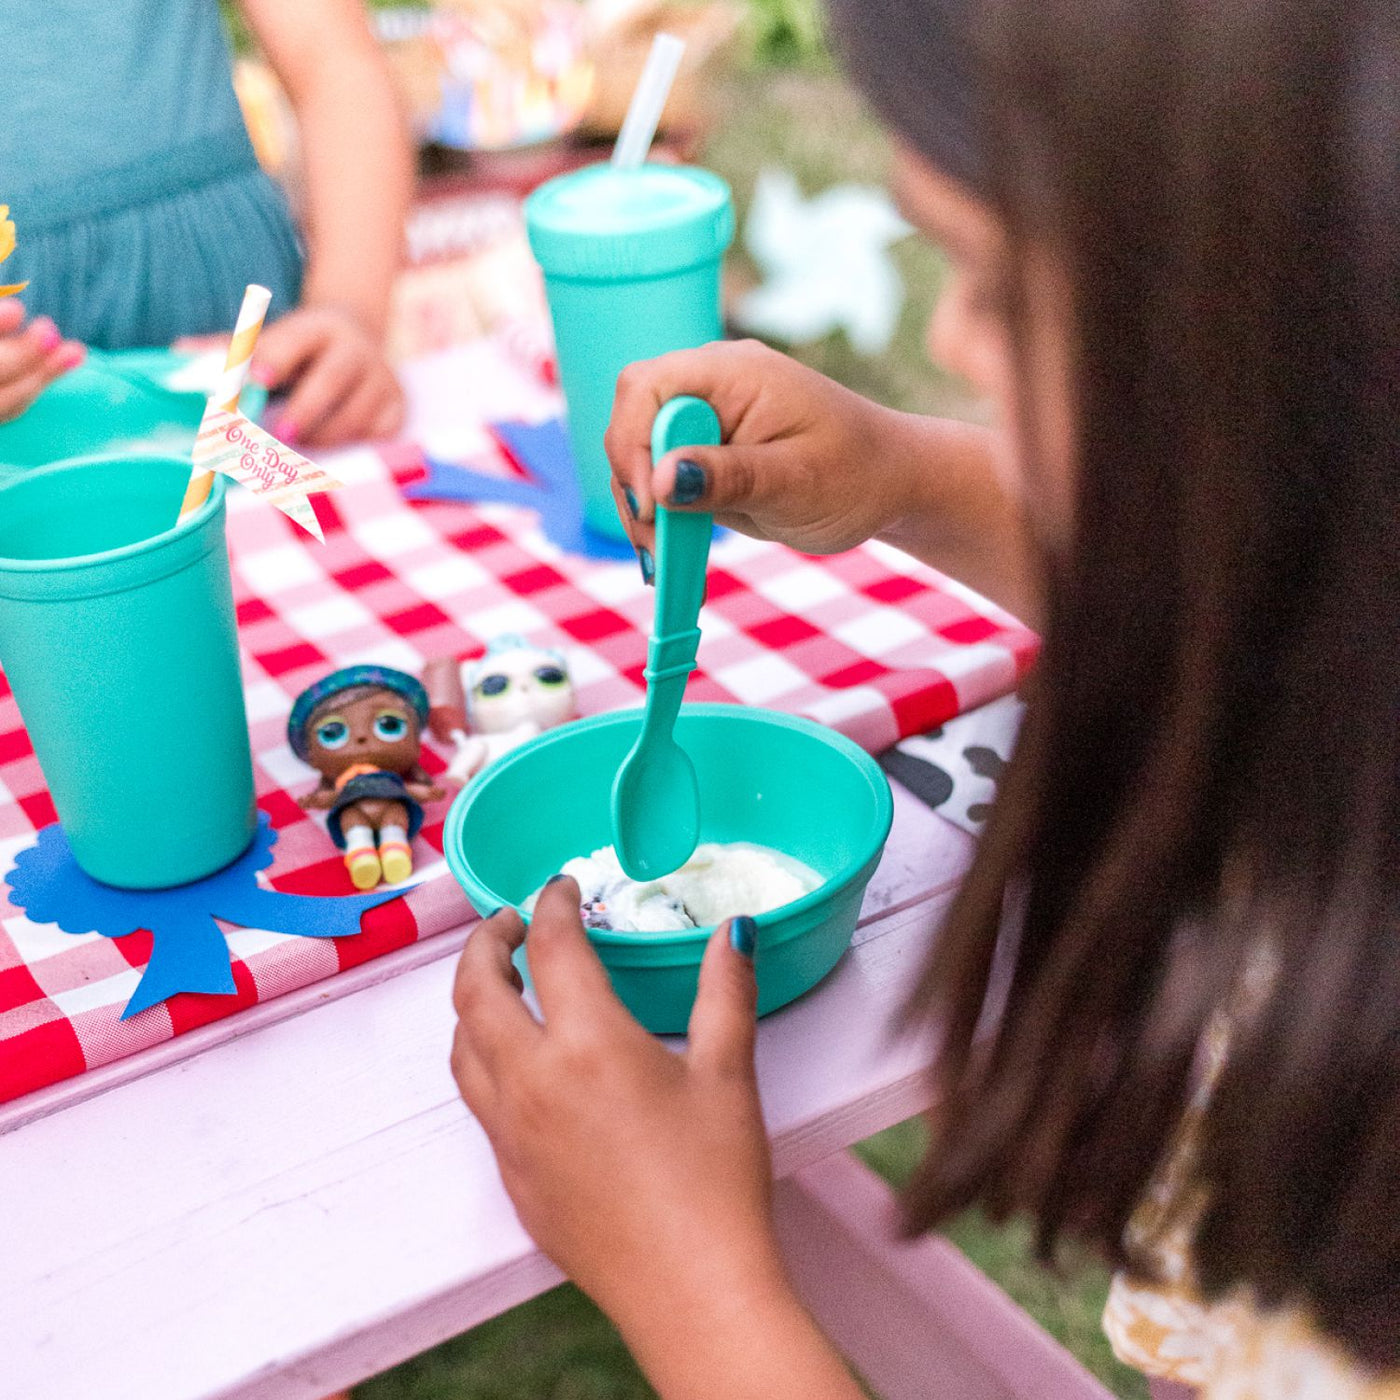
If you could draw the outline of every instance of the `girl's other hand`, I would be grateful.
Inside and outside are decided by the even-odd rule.
[[[368,331],[350,312],[331,306],[302,306],[266,326],[256,348],[251,375],[268,390],[287,390],[285,403],[267,429],[290,446],[333,447],[355,441],[392,437],[402,425],[405,408],[404,393],[384,354],[380,338]]]
[[[83,362],[87,350],[80,342],[64,340],[51,318],[40,316],[26,323],[24,306],[15,298],[0,299],[0,422],[9,421],[21,414],[50,382]]]
[[[613,1317],[643,1361],[650,1342],[693,1319],[716,1321],[716,1307],[761,1309],[785,1286],[769,1219],[770,1162],[753,1065],[755,986],[752,961],[730,946],[728,926],[722,926],[706,949],[686,1052],[676,1055],[641,1027],[618,1000],[580,922],[578,886],[569,878],[555,877],[539,898],[527,939],[532,979],[545,1020],[540,1025],[525,1006],[511,955],[526,937],[516,911],[503,909],[472,932],[458,966],[453,1001],[459,1017],[451,1063],[460,1091],[492,1142],[504,1182],[523,1224],[541,1248]]]
[[[720,523],[760,539],[776,539],[807,553],[826,554],[847,550],[884,530],[908,506],[901,468],[907,454],[888,449],[905,416],[883,408],[757,341],[718,342],[631,365],[619,376],[610,427],[605,438],[619,510],[635,545],[655,552],[655,504],[713,512]],[[653,465],[649,446],[653,421],[662,404],[677,394],[693,394],[708,401],[721,419],[723,446],[680,448]]]

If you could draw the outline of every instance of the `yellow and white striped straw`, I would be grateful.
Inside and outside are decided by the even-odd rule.
[[[247,377],[257,339],[263,325],[271,296],[270,289],[251,283],[246,289],[218,385],[210,397],[206,411],[235,410]],[[180,509],[177,524],[182,522],[201,507],[207,499],[213,483],[214,472],[205,469],[193,468]]]

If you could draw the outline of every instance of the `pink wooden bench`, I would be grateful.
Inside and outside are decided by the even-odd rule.
[[[450,976],[460,939],[431,941],[0,1110],[0,1331],[5,1395],[114,1400],[313,1400],[391,1366],[554,1285],[560,1276],[522,1231],[501,1188],[485,1138],[459,1102],[447,1069]],[[821,989],[762,1023],[757,1062],[775,1152],[777,1221],[793,1271],[813,1312],[885,1400],[932,1396],[961,1400],[1103,1400],[1109,1393],[944,1240],[893,1243],[887,1188],[843,1151],[850,1144],[927,1107],[928,1046],[890,1037],[887,1027],[971,854],[972,840],[899,791],[894,832],[851,953]]]

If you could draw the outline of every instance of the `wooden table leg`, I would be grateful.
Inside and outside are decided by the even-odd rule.
[[[848,1154],[842,1152],[775,1184],[775,1215],[779,1236],[796,1286],[818,1322],[883,1400],[927,1400],[927,1396],[963,1400],[1112,1400],[1111,1393],[947,1241],[934,1235],[903,1243],[894,1236],[895,1207],[891,1192],[881,1179]]]

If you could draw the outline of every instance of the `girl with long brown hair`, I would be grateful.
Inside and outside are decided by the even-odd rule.
[[[1120,1266],[1106,1324],[1127,1359],[1219,1398],[1364,1400],[1400,1394],[1400,6],[1375,0],[838,0],[836,26],[847,63],[897,138],[904,207],[948,252],[952,271],[930,334],[932,354],[984,392],[995,414],[990,431],[885,411],[758,345],[716,345],[632,368],[621,381],[608,447],[635,543],[651,547],[655,501],[710,510],[731,527],[819,552],[881,537],[992,595],[1044,631],[1026,724],[987,833],[908,1014],[939,1039],[939,1093],[930,1149],[906,1196],[909,1228],[925,1229],[971,1203],[1035,1218],[1045,1253],[1072,1234]],[[545,1025],[519,1003],[508,958],[525,933],[512,912],[485,921],[463,955],[454,1070],[498,1152],[506,1186],[540,1245],[611,1314],[662,1396],[855,1396],[860,1394],[785,1282],[767,1213],[767,1163],[752,1066],[752,923],[737,919],[709,948],[686,1058],[657,1047],[613,1000],[564,880],[543,897],[529,933]],[[677,392],[704,395],[720,412],[726,443],[651,462],[646,439],[656,406]]]

